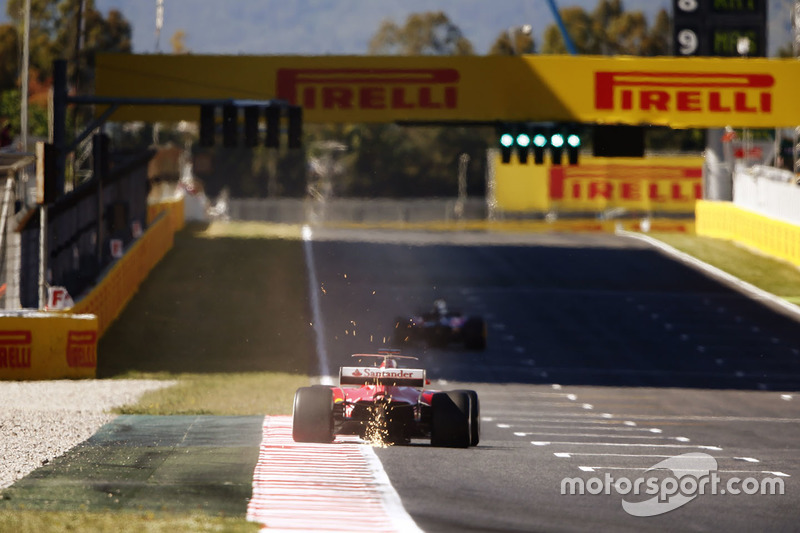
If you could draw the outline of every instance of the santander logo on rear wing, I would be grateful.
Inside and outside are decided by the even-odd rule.
[[[390,368],[364,367],[340,367],[340,385],[364,385],[405,386],[421,388],[426,384],[426,373],[424,369]]]

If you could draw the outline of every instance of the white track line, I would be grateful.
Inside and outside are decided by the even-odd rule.
[[[582,465],[577,467],[582,471],[587,472],[594,472],[598,470],[618,470],[641,471],[650,471],[653,467],[627,467]],[[751,470],[715,470],[713,471],[719,474],[755,474],[768,475],[780,477],[791,477],[790,475],[779,471]],[[704,469],[693,469],[681,468],[681,472],[689,472],[708,473],[708,470]]]
[[[312,231],[310,226],[304,225],[302,228],[302,235],[304,246],[304,252],[308,275],[313,327],[315,334],[316,350],[319,363],[319,369],[320,383],[326,385],[332,385],[333,383],[329,366],[328,356],[324,341],[325,337],[320,303],[319,298],[320,287],[318,282],[312,247]]]
[[[513,416],[503,417],[504,422],[500,422],[498,418],[490,416],[481,416],[483,421],[489,423],[494,422],[503,427],[541,427],[539,423],[554,424],[559,424],[565,427],[573,427],[576,423],[581,424],[590,424],[604,426],[617,426],[622,425],[630,427],[636,427],[638,423],[628,420],[603,418],[593,414],[592,418],[585,417],[577,419],[571,418],[567,419],[563,418]]]
[[[371,446],[360,444],[357,438],[339,438],[335,444],[295,443],[292,437],[292,422],[289,416],[265,417],[259,457],[254,473],[253,492],[247,510],[247,520],[262,524],[262,530],[271,532],[330,531],[406,533],[422,533],[405,510]]]
[[[539,429],[579,429],[616,430],[622,428],[629,430],[639,430],[650,431],[657,428],[646,428],[638,427],[636,423],[631,421],[598,419],[600,420],[557,420],[541,420],[542,424],[533,421],[524,424],[519,422],[527,422],[524,420],[517,420],[512,424],[497,422],[496,426],[502,428]],[[496,422],[492,417],[482,417],[482,420],[487,423]],[[586,424],[584,427],[579,424]]]
[[[674,455],[650,454],[633,454],[611,453],[595,453],[573,452],[554,452],[554,456],[561,458],[570,458],[578,456],[612,457],[641,458],[667,458],[674,457]],[[747,462],[750,463],[756,463],[761,462],[757,459],[748,457],[717,457],[714,458],[718,460],[725,459],[729,459]],[[693,460],[704,460],[706,457],[695,457],[690,455],[688,456],[682,456],[682,459]]]
[[[630,427],[619,424],[612,426],[598,427],[599,424],[583,426],[576,425],[572,426],[566,424],[562,425],[535,425],[525,426],[525,428],[540,430],[544,429],[567,430],[577,430],[623,432],[641,432],[659,434],[663,433],[662,429],[647,427]],[[535,433],[528,433],[520,431],[513,433],[517,436],[522,436],[528,434],[537,434]],[[522,427],[520,426],[511,426],[505,425],[502,427]],[[502,426],[498,423],[498,427]]]
[[[586,433],[566,433],[533,431],[535,432],[515,432],[514,435],[520,437],[539,435],[545,435],[567,437],[594,438],[624,439],[661,440],[675,440],[681,442],[688,442],[689,438],[680,436],[676,437],[661,435],[620,435],[608,434]]]
[[[669,448],[689,448],[719,451],[723,449],[717,446],[678,444],[660,444],[638,443],[619,443],[597,442],[584,442],[562,441],[530,441],[533,446],[549,446],[553,445],[570,446],[595,446],[626,447]]]

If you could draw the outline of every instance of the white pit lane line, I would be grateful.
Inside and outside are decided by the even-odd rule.
[[[363,444],[356,437],[340,437],[332,444],[295,443],[292,437],[292,421],[290,416],[267,416],[264,421],[262,442],[253,480],[253,492],[247,508],[247,520],[262,524],[262,531],[279,532],[325,531],[422,533],[405,509],[371,446]]]

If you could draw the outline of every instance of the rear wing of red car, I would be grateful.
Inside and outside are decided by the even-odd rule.
[[[352,385],[359,386],[366,385],[403,386],[421,388],[425,386],[426,382],[426,373],[424,369],[393,368],[363,367],[341,367],[339,381],[341,386]]]

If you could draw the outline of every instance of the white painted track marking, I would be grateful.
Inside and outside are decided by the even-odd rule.
[[[764,475],[769,475],[779,477],[791,477],[790,475],[777,471],[751,470],[714,470],[715,473],[722,474],[741,474]],[[652,467],[638,467],[626,466],[622,467],[610,466],[588,466],[584,465],[578,467],[581,471],[588,472],[595,472],[598,470],[617,470],[640,471],[648,471],[652,470]],[[681,472],[693,472],[706,473],[709,471],[705,469],[698,469],[680,468]]]
[[[254,473],[252,496],[248,505],[247,520],[262,524],[262,530],[273,532],[325,531],[422,533],[404,509],[379,460],[370,446],[362,444],[356,437],[340,437],[332,444],[295,443],[292,437],[292,419],[287,416],[265,417],[259,457]]]
[[[688,415],[633,414],[612,415],[607,413],[601,414],[583,412],[577,413],[560,412],[551,415],[546,413],[536,413],[529,415],[513,415],[503,416],[504,421],[514,421],[533,422],[537,421],[550,422],[566,422],[581,418],[580,423],[594,423],[591,419],[609,419],[609,423],[613,423],[613,420],[621,420],[630,421],[634,419],[657,421],[699,422],[754,422],[800,424],[800,418],[751,417],[741,416]],[[482,414],[497,419],[506,413],[500,411],[482,410]]]
[[[517,405],[521,408],[523,408],[530,404],[535,406],[537,408],[563,408],[574,409],[577,405],[573,402],[542,402],[531,399],[529,404],[521,400]]]
[[[630,427],[622,424],[610,425],[602,425],[598,424],[590,425],[572,425],[562,424],[560,425],[532,425],[524,426],[524,428],[530,428],[540,430],[545,429],[572,430],[578,431],[583,430],[617,432],[633,432],[656,433],[664,432],[659,428],[637,427]],[[498,427],[503,427],[507,428],[516,427],[523,427],[519,425],[497,424]],[[515,432],[515,435],[520,436],[527,434],[534,434],[536,433]]]
[[[603,446],[626,447],[639,447],[662,448],[689,448],[711,450],[718,451],[723,449],[717,446],[697,445],[661,444],[639,443],[618,443],[596,442],[580,442],[558,441],[531,441],[531,445],[538,446],[563,445],[576,446]]]
[[[593,405],[576,403],[579,395],[563,392],[560,386],[553,392],[535,391],[529,394],[533,408],[525,415],[496,412],[484,410],[484,421],[491,422],[501,429],[510,429],[516,437],[572,437],[611,440],[672,440],[684,444],[668,444],[637,442],[602,442],[556,441],[535,440],[529,442],[535,447],[552,446],[557,449],[591,446],[610,449],[606,452],[554,451],[553,456],[562,459],[576,459],[580,457],[591,457],[609,460],[610,465],[590,464],[576,465],[582,472],[595,472],[604,470],[621,471],[648,471],[652,466],[643,467],[636,465],[614,465],[615,459],[643,460],[675,458],[675,454],[635,453],[634,449],[651,448],[647,451],[660,451],[666,449],[690,448],[713,451],[723,451],[721,446],[688,445],[689,438],[664,435],[664,430],[653,427],[639,427],[637,422],[625,418],[633,418],[657,423],[656,420],[669,424],[672,420],[681,422],[698,421],[702,422],[767,421],[762,418],[720,416],[631,414],[617,415],[609,413],[566,412],[564,402],[552,401],[554,397],[567,399],[574,408],[581,406],[585,409]],[[784,472],[777,471],[738,469],[720,469],[719,473],[729,475],[742,474],[792,477]],[[752,457],[716,457],[717,460],[726,459],[734,466],[737,462],[760,463],[759,459]],[[781,418],[770,418],[770,422],[793,423],[799,419]],[[779,396],[784,401],[790,401],[793,397],[787,393]],[[630,453],[612,453],[612,449],[626,452],[625,448],[630,448]],[[535,402],[536,395],[543,398],[545,402]]]
[[[554,452],[554,456],[561,458],[570,458],[578,456],[614,457],[639,458],[669,458],[674,457],[674,455],[648,454],[631,454],[609,453],[567,452]],[[715,460],[729,459],[754,463],[761,462],[757,459],[748,457],[723,457],[715,456]],[[682,459],[691,460],[705,460],[705,457],[682,456]]]
[[[495,410],[487,409],[486,416],[495,417],[503,417],[503,420],[532,422],[539,421],[573,421],[581,418],[581,422],[596,419],[611,419],[615,416],[607,413],[588,412],[585,410],[575,411],[576,404],[571,402],[564,407],[570,408],[572,412],[563,411],[553,412],[528,410],[523,414],[515,414],[500,410]],[[527,408],[527,404],[519,402],[516,407],[522,410]],[[637,418],[647,418],[644,415]],[[620,421],[620,418],[615,419]]]
[[[557,424],[562,427],[570,428],[574,427],[578,424],[588,424],[601,429],[621,426],[630,427],[637,427],[636,422],[619,419],[612,420],[592,415],[591,418],[570,419],[558,418],[512,416],[504,417],[504,420],[514,422],[510,424],[505,424],[504,427],[525,428],[535,428],[544,427],[538,423]],[[487,422],[492,422],[498,419],[494,417],[482,417],[482,421]]]
[[[690,440],[685,437],[677,437],[662,435],[624,435],[602,434],[590,433],[592,434],[580,433],[568,433],[546,432],[534,431],[536,432],[515,432],[514,435],[520,437],[539,435],[545,435],[567,437],[594,438],[626,439],[659,440],[675,440],[681,442],[687,442]]]

